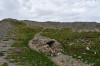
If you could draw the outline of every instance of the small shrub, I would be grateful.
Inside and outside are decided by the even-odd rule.
[[[2,52],[0,52],[0,56],[4,56],[4,53]]]
[[[1,66],[8,66],[8,64],[7,63],[3,63],[3,65]]]
[[[5,39],[2,41],[9,41],[9,39]]]

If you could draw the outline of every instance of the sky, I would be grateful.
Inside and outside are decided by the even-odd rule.
[[[62,22],[77,21],[91,21],[100,22],[100,1],[98,0],[0,0],[0,19],[8,18],[12,18],[22,20],[28,20],[43,21],[58,21]]]

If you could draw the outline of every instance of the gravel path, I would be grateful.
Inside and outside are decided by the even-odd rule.
[[[86,64],[78,60],[72,58],[71,56],[65,55],[61,53],[59,53],[59,55],[55,57],[50,57],[52,61],[56,63],[57,65],[62,66],[92,66],[87,64]]]

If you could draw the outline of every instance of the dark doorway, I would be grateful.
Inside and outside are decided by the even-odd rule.
[[[47,42],[47,44],[51,47],[54,45],[55,41],[51,41]]]

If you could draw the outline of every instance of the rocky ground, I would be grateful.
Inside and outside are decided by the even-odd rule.
[[[63,51],[63,49],[60,48],[59,43],[56,41],[55,42],[57,42],[57,43],[53,43],[56,44],[56,47],[55,47],[55,45],[52,45],[51,47],[47,44],[47,42],[52,40],[53,41],[54,40],[46,37],[43,37],[43,36],[37,34],[35,35],[34,39],[30,40],[29,44],[30,48],[32,48],[33,50],[35,50],[39,52],[40,51],[46,54],[48,51],[51,51],[52,52],[51,54],[51,56],[48,56],[54,63],[56,63],[57,65],[59,65],[59,66],[92,66],[92,65],[89,65],[78,60],[74,59],[70,56],[62,54],[60,51],[57,53],[57,50],[61,49]],[[52,56],[53,55],[52,53],[55,53],[56,54],[56,56]],[[56,49],[53,49],[53,47],[57,48],[57,50]],[[52,43],[51,43],[52,44]]]
[[[10,36],[9,32],[10,33],[13,27],[10,23],[6,22],[7,23],[0,23],[0,52],[1,52],[5,55],[1,56],[0,57],[0,65],[5,64],[3,63],[7,63],[8,66],[15,66],[15,64],[13,63],[9,63],[5,58],[7,57],[8,53],[6,52],[10,52],[7,50],[13,48],[11,46],[14,41],[15,40],[9,39],[14,36],[13,35],[12,33]]]
[[[58,54],[58,55],[54,57],[50,57],[54,63],[55,62],[57,65],[62,66],[91,66],[93,65],[89,65],[78,60],[72,58],[71,56],[65,55],[61,53]]]

